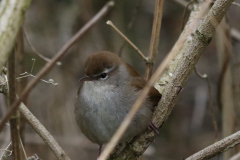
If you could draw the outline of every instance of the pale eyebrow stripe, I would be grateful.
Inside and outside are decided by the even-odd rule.
[[[98,77],[103,73],[108,73],[115,69],[117,66],[115,66],[109,69],[105,69],[102,73],[92,76],[94,77]]]

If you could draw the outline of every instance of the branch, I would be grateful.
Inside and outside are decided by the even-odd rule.
[[[59,145],[53,137],[46,129],[38,120],[28,109],[25,105],[25,104],[21,102],[20,107],[19,105],[19,110],[21,114],[31,126],[39,135],[43,140],[50,148],[59,160],[70,160],[70,159],[66,154],[64,151]],[[1,85],[0,88],[1,89],[2,89],[4,94],[7,95],[8,93],[8,91],[1,88],[5,88],[6,84],[4,84],[4,78],[3,80],[1,76],[0,78],[0,83],[5,85]],[[16,97],[16,95],[13,96]]]
[[[139,54],[145,62],[148,62],[147,58],[146,58],[142,52],[141,52],[139,48],[134,45],[122,32],[110,21],[107,21],[106,24],[110,25],[115,31],[119,33],[119,35],[120,35],[134,48]]]
[[[17,111],[12,114],[10,121],[11,134],[12,144],[13,156],[13,160],[21,160],[23,155],[22,154],[21,145],[19,136],[20,120],[20,115],[19,111]],[[8,106],[10,107],[15,100],[16,98],[16,92],[15,75],[15,46],[12,52],[9,57],[8,62],[8,75],[9,83],[8,81],[9,86],[8,97],[7,96],[8,102]]]
[[[231,157],[229,160],[239,160],[240,158],[240,152],[238,152],[238,153]]]
[[[191,72],[198,60],[201,54],[208,44],[209,44],[217,26],[223,17],[225,15],[233,0],[216,0],[210,11],[207,14],[201,22],[199,19],[195,19],[200,14],[199,9],[202,15],[208,9],[205,7],[211,5],[205,3],[199,4],[195,4],[195,9],[191,14],[196,21],[191,21],[192,19],[189,20],[185,28],[178,41],[163,62],[150,79],[147,86],[143,90],[139,98],[132,108],[139,107],[141,103],[137,103],[141,100],[144,101],[147,95],[146,93],[149,89],[159,77],[168,64],[172,57],[176,58],[171,62],[168,70],[161,78],[156,84],[155,86],[163,95],[161,100],[154,114],[153,119],[153,123],[160,127],[165,121],[171,112],[177,100],[178,95],[190,75]],[[155,134],[151,131],[148,131],[143,134],[135,138],[130,142],[127,145],[120,154],[116,152],[109,158],[114,157],[116,159],[121,159],[134,160],[143,153],[155,138]],[[120,133],[120,130],[124,128],[125,130],[125,124],[129,125],[130,122],[125,122],[125,120],[130,121],[130,117],[132,117],[132,109],[120,127],[116,133]],[[165,82],[165,88],[159,86]]]
[[[186,160],[197,160],[208,159],[228,150],[229,149],[240,143],[240,131],[237,132],[213,144],[207,147],[191,156],[185,159]]]
[[[58,159],[61,160],[70,160],[70,159],[64,151],[59,145],[55,139],[53,137],[46,129],[38,120],[28,109],[23,103],[21,103],[19,108],[19,112],[20,110],[22,116],[24,116],[24,117],[31,126],[39,135],[43,140],[50,148]]]
[[[156,0],[155,9],[153,25],[152,32],[151,40],[150,45],[150,50],[148,56],[148,63],[146,63],[147,67],[146,65],[145,79],[147,80],[151,77],[153,69],[154,63],[156,56],[157,51],[158,53],[158,48],[160,35],[161,25],[162,20],[163,6],[164,0]]]
[[[4,64],[5,64],[8,58],[14,44],[14,41],[17,35],[18,31],[21,26],[26,11],[30,4],[31,0],[1,0],[0,7],[0,58],[0,68],[2,68]]]
[[[56,62],[60,60],[66,53],[69,48],[80,38],[99,20],[105,15],[109,12],[109,10],[113,7],[114,3],[113,1],[109,1],[90,21],[86,24],[66,43],[65,44],[56,54],[52,59],[50,63],[49,61],[40,71],[36,76],[36,78],[29,82],[25,89],[23,91],[21,95],[18,100],[17,99],[11,107],[11,108],[8,112],[3,119],[0,124],[0,132],[1,132],[5,124],[8,120],[14,111],[15,112],[18,108],[18,106],[25,98],[36,85],[40,80],[43,76],[44,76],[55,66]]]
[[[237,29],[233,28],[230,29],[232,30],[230,30],[232,38],[233,38],[238,41],[240,42],[240,33]]]
[[[233,28],[230,29],[231,35],[231,37],[236,40],[240,42],[240,33],[237,29]],[[187,6],[189,3],[187,1],[183,0],[171,0],[174,2],[184,7],[188,7]],[[236,2],[231,3],[234,4],[236,5]],[[239,5],[238,3],[237,7]]]
[[[27,32],[25,28],[23,28],[23,34],[27,43],[32,51],[33,52],[39,57],[43,60],[47,62],[51,62],[51,59],[48,58],[43,55],[39,52],[37,50],[31,43],[28,37]],[[57,65],[61,65],[61,62],[57,62]]]
[[[24,47],[23,32],[23,28],[21,27],[18,33],[18,35],[16,39],[16,44],[17,42],[16,49],[16,64],[14,65],[18,66],[16,68],[16,75],[20,75],[22,73],[26,71],[25,64],[24,66],[25,56]],[[20,95],[25,87],[26,87],[28,80],[26,77],[25,79],[17,80],[16,93],[18,95]],[[25,141],[24,132],[26,120],[22,117],[20,117],[20,137],[23,144]],[[28,96],[23,103],[26,104],[27,104],[27,102]]]
[[[230,60],[233,51],[232,50],[233,48],[231,44],[230,28],[227,22],[227,20],[225,16],[224,18],[217,29],[216,36],[216,45],[218,54],[218,58],[220,66],[221,66],[221,70],[218,82],[217,95],[220,111],[221,109],[222,123],[222,133],[223,137],[229,136],[235,132],[236,114],[235,116],[234,107],[235,107],[234,103],[233,88],[232,89],[233,84],[232,79],[233,79],[233,75]],[[233,151],[230,151],[223,154],[224,159],[228,159],[233,155]]]
[[[128,36],[129,32],[133,25],[136,19],[137,15],[138,12],[142,2],[142,0],[138,0],[136,3],[134,8],[132,12],[131,19],[128,24],[127,27],[127,34]],[[118,56],[120,57],[122,56],[122,52],[125,46],[126,42],[127,41],[124,41],[120,48],[118,52]]]

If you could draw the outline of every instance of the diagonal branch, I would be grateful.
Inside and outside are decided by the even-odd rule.
[[[29,82],[25,89],[23,91],[21,95],[18,100],[15,101],[11,107],[11,108],[7,113],[3,119],[0,124],[0,131],[2,130],[5,124],[13,113],[14,112],[18,109],[18,106],[25,98],[31,91],[33,89],[43,76],[44,76],[55,66],[56,62],[64,56],[67,52],[70,47],[80,38],[97,22],[105,15],[107,14],[114,5],[114,3],[113,1],[109,1],[90,21],[86,24],[66,43],[65,44],[56,54],[52,59],[52,61],[47,63],[40,71],[36,76],[36,78]]]
[[[19,105],[19,110],[21,114],[35,131],[36,131],[43,140],[50,148],[58,159],[61,160],[70,160],[70,158],[66,154],[64,151],[59,145],[53,137],[39,121],[29,110],[25,105],[25,104],[21,102],[20,107]],[[5,89],[6,83],[4,83],[4,79],[0,76],[0,83],[5,85],[1,85],[0,88],[1,89],[3,90],[3,94],[7,95],[8,93],[8,91],[3,89],[4,87]],[[17,136],[19,137],[18,139],[21,139],[18,134]],[[13,96],[16,97],[16,94]],[[13,149],[14,151],[14,147],[13,145]],[[21,158],[16,158],[19,159]],[[0,158],[1,160],[1,156]]]
[[[213,144],[207,147],[191,156],[185,159],[186,160],[197,160],[208,159],[228,150],[229,149],[240,143],[240,131],[237,132]]]
[[[39,121],[28,109],[22,102],[19,107],[19,110],[21,114],[31,126],[39,135],[43,140],[50,148],[58,159],[61,160],[70,160],[70,158],[68,156],[53,137]]]

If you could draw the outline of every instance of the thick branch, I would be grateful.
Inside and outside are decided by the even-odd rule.
[[[240,32],[236,29],[232,27],[231,27],[230,31],[231,33],[231,37],[236,40],[239,41],[240,41]],[[187,1],[183,0],[173,0],[171,1],[175,2],[180,5],[184,7],[188,7],[187,6],[189,3]],[[188,8],[189,10],[189,7]]]
[[[14,41],[17,35],[18,31],[21,26],[25,13],[27,9],[30,4],[31,0],[1,0],[0,7],[0,58],[0,67],[1,69],[6,62],[8,58],[14,44]]]

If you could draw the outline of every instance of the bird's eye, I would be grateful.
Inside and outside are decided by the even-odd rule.
[[[102,73],[100,76],[101,79],[106,79],[107,77],[107,73]]]

